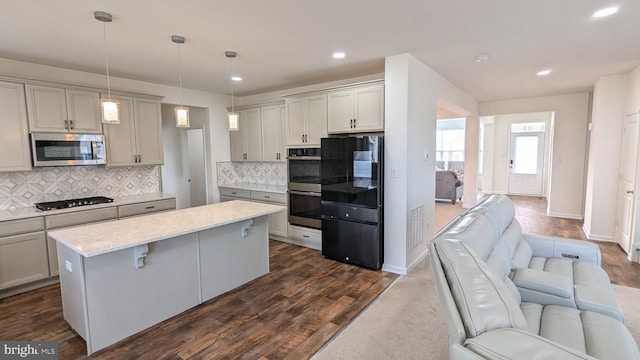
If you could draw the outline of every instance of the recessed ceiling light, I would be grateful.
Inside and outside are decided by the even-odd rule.
[[[544,76],[548,75],[553,71],[550,69],[544,69],[546,70],[542,70],[538,72],[537,71],[537,76]]]
[[[332,55],[334,59],[341,59],[345,57],[347,55],[343,52],[334,52],[333,55]]]
[[[232,75],[231,80],[236,81],[242,81],[242,78],[239,76],[233,76]]]
[[[610,7],[601,9],[595,12],[591,17],[598,18],[609,16],[618,12],[619,8],[620,7],[613,6],[615,7]]]
[[[489,59],[489,55],[485,53],[480,53],[482,54],[478,54],[474,59],[478,63],[486,61]]]

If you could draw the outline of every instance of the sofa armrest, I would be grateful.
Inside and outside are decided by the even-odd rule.
[[[599,247],[595,244],[580,240],[571,239],[529,234],[523,234],[523,238],[528,242],[532,249],[532,255],[536,257],[561,257],[573,260],[579,260],[591,262],[600,265],[601,263],[601,255]]]
[[[564,298],[573,298],[573,290],[572,281],[569,277],[553,273],[530,269],[516,269],[514,273],[512,280],[517,287],[529,290],[533,292],[538,292]],[[523,297],[522,301],[529,302],[536,302],[535,299],[524,299]]]
[[[516,359],[520,360],[561,359],[565,360],[578,359],[596,359],[588,354],[580,352],[568,347],[522,330],[510,328],[504,328],[486,332],[473,338],[467,339],[464,346],[469,350],[487,359]],[[467,359],[470,357],[456,356],[462,351],[451,351],[452,359]]]

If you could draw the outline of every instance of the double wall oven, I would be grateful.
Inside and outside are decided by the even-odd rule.
[[[321,178],[321,155],[320,148],[292,148],[288,150],[288,172],[289,224],[318,229],[322,229],[321,212],[321,186],[320,182]]]

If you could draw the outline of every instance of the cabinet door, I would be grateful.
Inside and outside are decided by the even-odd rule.
[[[49,276],[49,269],[46,240],[44,231],[43,231],[0,238],[0,289],[3,289],[50,277]]]
[[[245,124],[247,137],[247,160],[252,161],[262,161],[262,134],[261,115],[260,108],[247,110],[246,120]]]
[[[277,106],[270,106],[261,108],[262,134],[262,153],[263,161],[276,162],[281,160],[282,149],[281,145],[282,141],[281,136],[282,136],[281,107],[276,105]]]
[[[11,154],[11,156],[0,156],[0,171],[27,171],[31,170],[31,164],[27,122],[26,103],[24,91],[24,85],[16,83],[4,82],[0,82],[0,108],[2,111],[0,114],[0,154]]]
[[[355,107],[355,111],[354,115],[355,121],[355,131],[384,131],[384,87],[381,83],[380,85],[370,86],[354,89]]]
[[[107,165],[114,166],[125,166],[136,165],[136,158],[137,152],[135,138],[135,130],[133,112],[133,99],[129,97],[122,97],[112,96],[112,98],[118,100],[120,104],[120,124],[103,124],[105,139],[105,143],[107,159]]]
[[[75,90],[67,90],[66,95],[67,117],[70,122],[70,132],[77,133],[102,133],[100,99],[100,94],[96,92],[81,91]]]
[[[32,85],[26,85],[26,94],[29,128],[31,132],[68,132],[68,128],[65,89],[61,88]]]
[[[140,161],[137,165],[161,165],[164,163],[163,150],[162,129],[161,108],[160,101],[154,100],[134,98],[134,110],[136,142],[137,153]]]
[[[344,133],[353,131],[354,121],[353,123],[354,116],[353,107],[354,109],[353,90],[347,90],[345,91],[341,91],[329,93],[327,96],[328,107],[327,118],[328,133]]]
[[[322,95],[314,96],[307,98],[306,97],[307,133],[305,145],[311,145],[320,146],[320,139],[327,136],[327,124],[326,101],[326,95]]]
[[[246,123],[247,113],[246,109],[241,111],[237,111],[238,115],[238,123],[239,129],[236,131],[229,131],[230,139],[230,143],[231,161],[242,161],[246,160],[246,155],[247,151],[246,146],[246,136],[247,128]]]
[[[287,145],[303,145],[305,144],[303,136],[306,133],[305,128],[304,105],[303,99],[289,99],[286,101],[287,121]]]

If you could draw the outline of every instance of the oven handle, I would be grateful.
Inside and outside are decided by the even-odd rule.
[[[306,161],[313,160],[317,161],[322,159],[318,156],[288,156],[287,159],[290,160],[302,160]]]
[[[288,192],[291,194],[297,195],[308,196],[320,197],[321,195],[321,193],[315,192],[311,192],[295,191],[289,190]]]

